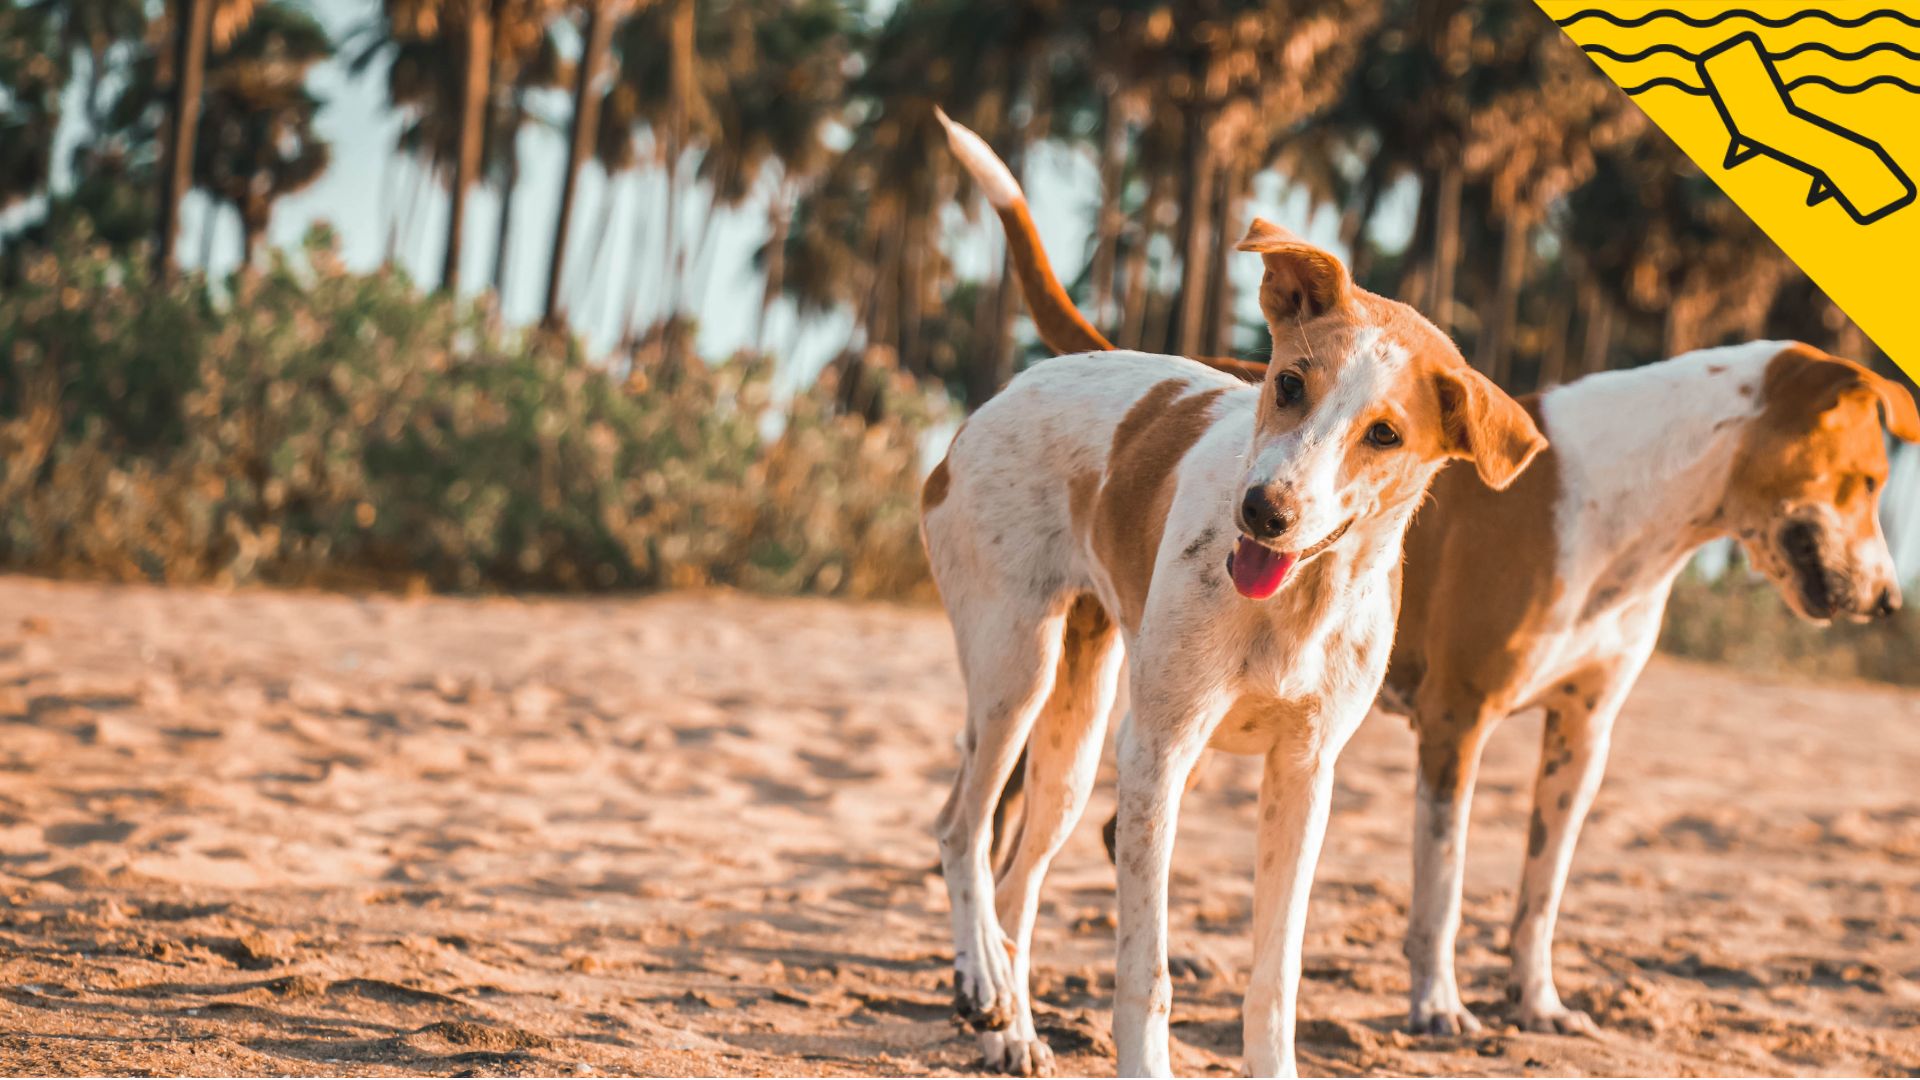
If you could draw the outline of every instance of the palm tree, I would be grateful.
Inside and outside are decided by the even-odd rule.
[[[167,135],[163,150],[162,187],[158,219],[158,240],[153,254],[155,274],[168,277],[176,270],[176,246],[180,204],[192,183],[192,170],[209,43],[224,47],[251,19],[257,0],[174,0],[169,12],[173,44],[167,115]]]
[[[496,176],[501,205],[491,284],[496,297],[503,293],[520,173],[518,135],[531,118],[527,97],[534,92],[559,87],[567,81],[568,70],[549,27],[541,24],[534,46],[497,50],[492,86],[493,91],[483,158]]]
[[[468,195],[487,164],[490,89],[496,70],[518,72],[532,66],[529,60],[548,45],[545,32],[558,0],[383,0],[382,19],[363,30],[349,70],[362,73],[383,57],[390,58],[387,79],[389,100],[410,115],[399,136],[400,149],[420,159],[430,173],[447,179],[450,213],[439,286],[450,293],[458,288]],[[495,155],[511,148],[511,140],[493,140]]]
[[[480,173],[485,110],[493,46],[496,0],[383,0],[384,14],[394,39],[401,41],[433,41],[449,45],[458,62],[456,79],[451,86],[449,118],[454,140],[449,181],[450,213],[440,279],[440,289],[453,293],[458,287],[467,194]]]
[[[245,30],[209,62],[205,98],[196,145],[195,182],[217,199],[235,207],[242,224],[242,266],[253,266],[276,201],[315,182],[329,163],[329,147],[314,128],[323,103],[305,88],[309,68],[333,56],[334,48],[323,26],[302,8],[286,0],[266,0]]]
[[[592,150],[599,123],[599,108],[605,91],[601,84],[614,31],[635,0],[582,0],[582,55],[576,66],[568,149],[549,264],[542,323],[550,329],[557,329],[565,319],[560,299],[565,261],[580,172]]]

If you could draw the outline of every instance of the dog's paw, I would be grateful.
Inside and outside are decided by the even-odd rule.
[[[1203,982],[1209,982],[1219,977],[1219,971],[1212,962],[1201,956],[1169,956],[1168,969],[1170,977],[1176,980]]]
[[[986,1031],[979,1034],[980,1049],[987,1069],[1019,1077],[1044,1077],[1053,1075],[1054,1057],[1048,1045],[1041,1039],[1018,1037],[1008,1031]]]
[[[1003,982],[999,984],[963,967],[956,967],[954,977],[954,1007],[956,1015],[969,1029],[985,1034],[1002,1032],[1011,1025],[1016,1013],[1016,1003],[1011,988]]]
[[[1450,1037],[1479,1034],[1483,1029],[1481,1022],[1464,1006],[1456,1003],[1444,1006],[1440,1005],[1417,1007],[1410,1011],[1407,1029],[1410,1033],[1419,1036]]]
[[[1516,1023],[1522,1030],[1534,1033],[1592,1037],[1597,1038],[1601,1031],[1588,1013],[1557,1004],[1551,1007],[1521,1007],[1516,1016]]]

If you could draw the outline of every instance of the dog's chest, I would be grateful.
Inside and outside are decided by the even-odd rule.
[[[1208,741],[1213,748],[1234,753],[1261,754],[1280,743],[1318,742],[1335,735],[1335,727],[1363,715],[1384,674],[1391,637],[1391,611],[1363,603],[1340,606],[1339,615],[1305,633],[1274,624],[1255,634],[1245,648],[1237,677],[1230,686],[1236,697]]]

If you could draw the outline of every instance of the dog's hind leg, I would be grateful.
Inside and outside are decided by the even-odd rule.
[[[1529,1032],[1594,1035],[1598,1029],[1587,1013],[1564,1006],[1553,981],[1551,949],[1554,928],[1581,825],[1600,784],[1607,756],[1613,722],[1638,676],[1644,653],[1638,661],[1584,674],[1566,683],[1559,700],[1549,703],[1530,825],[1527,855],[1510,944],[1512,963],[1509,991],[1517,1000],[1517,1024]]]
[[[1042,884],[1049,865],[1083,814],[1097,774],[1107,721],[1115,699],[1122,651],[1114,624],[1096,599],[1083,595],[1069,611],[1054,686],[1027,742],[1025,811],[1009,860],[998,881],[996,903],[1000,921],[1013,942],[1017,1017],[1007,1030],[981,1032],[982,1052],[988,1066],[1023,1076],[1044,1075],[1052,1064],[1052,1054],[1035,1029],[1030,998],[1031,944]]]
[[[1001,928],[994,909],[991,840],[994,810],[1008,777],[1053,686],[1065,614],[1065,604],[976,594],[950,606],[969,703],[961,768],[936,825],[943,875],[949,893],[955,952],[955,1007],[961,1019],[978,1031],[1003,1031],[1014,1022],[1017,1010],[1011,944]]]

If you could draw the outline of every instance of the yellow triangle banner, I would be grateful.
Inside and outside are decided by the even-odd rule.
[[[1920,276],[1915,270],[1920,233],[1920,0],[1537,0],[1541,8],[1900,366],[1920,379]]]

